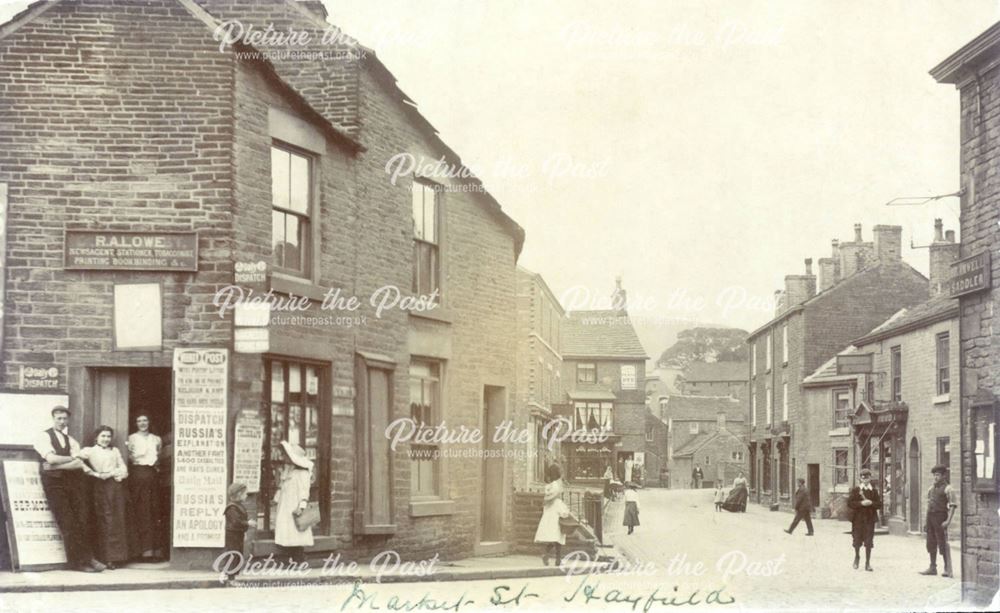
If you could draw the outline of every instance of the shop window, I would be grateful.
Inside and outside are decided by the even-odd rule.
[[[410,366],[410,415],[420,428],[434,428],[441,420],[441,364],[435,361],[412,359]],[[438,483],[440,450],[438,445],[422,445],[413,444],[410,449],[411,465],[411,492],[413,496],[436,496],[440,493]]]
[[[950,393],[950,371],[949,367],[950,357],[949,333],[945,332],[936,335],[936,372],[937,378],[936,385],[938,394],[942,395]]]
[[[312,158],[283,145],[272,145],[271,150],[272,225],[272,243],[273,263],[276,270],[302,277],[309,277],[311,273],[311,227],[313,164]]]
[[[849,477],[848,456],[848,449],[835,449],[833,452],[833,481],[834,485],[847,485]]]
[[[593,363],[579,363],[577,366],[577,381],[581,383],[596,383],[597,379],[596,370],[596,365]]]
[[[269,405],[262,456],[262,490],[259,498],[264,516],[262,531],[273,534],[275,507],[274,496],[279,486],[279,478],[284,456],[280,443],[285,440],[300,445],[314,464],[311,476],[310,500],[319,502],[322,516],[321,532],[328,530],[329,502],[330,415],[328,409],[329,403],[326,392],[329,368],[321,364],[294,360],[265,359],[265,391],[268,395]]]
[[[428,296],[439,290],[439,200],[440,190],[437,185],[415,180],[412,185],[412,212],[414,228],[413,293]]]
[[[996,459],[998,438],[996,418],[997,412],[992,402],[973,403],[971,410],[972,426],[973,476],[972,484],[973,491],[996,494],[998,490],[998,472]]]
[[[393,384],[395,364],[386,358],[358,353],[355,366],[356,401],[355,420],[355,471],[359,476],[355,493],[354,530],[355,534],[393,534],[396,530],[392,512],[394,500],[392,483],[393,467],[393,455],[388,439],[384,434],[393,412]]]

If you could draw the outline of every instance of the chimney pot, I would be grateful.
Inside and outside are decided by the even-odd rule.
[[[856,222],[854,225],[855,239],[855,243],[859,243],[863,242],[862,237],[862,224]]]
[[[808,275],[812,275],[812,260],[811,258],[807,258],[804,260],[805,264],[805,274]]]
[[[935,234],[934,242],[941,242],[944,240],[942,235],[943,229],[943,224],[941,218],[936,218],[934,222]]]
[[[955,234],[954,230],[948,230],[945,234],[945,240],[950,243],[954,243],[955,241]]]

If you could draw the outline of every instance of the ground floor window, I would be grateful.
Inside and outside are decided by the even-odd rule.
[[[771,478],[772,469],[771,464],[771,458],[770,445],[764,445],[762,448],[762,487],[764,491],[771,491],[772,487]]]
[[[785,496],[789,495],[789,467],[788,448],[786,443],[779,446],[779,473],[778,477],[779,481],[780,495]]]
[[[544,483],[544,474],[546,461],[547,443],[543,435],[546,420],[538,416],[531,417],[531,431],[532,437],[530,442],[529,455],[528,459],[530,464],[529,474],[534,482]]]
[[[436,361],[412,358],[410,366],[410,400],[411,418],[422,428],[434,428],[440,421],[442,413],[441,404],[441,364]],[[439,492],[438,480],[440,451],[438,445],[420,445],[412,444],[411,449],[411,493],[415,496],[436,496]]]
[[[265,363],[265,392],[269,408],[266,416],[265,438],[262,455],[262,484],[259,498],[262,536],[272,536],[275,525],[275,495],[280,485],[278,481],[283,460],[283,453],[280,443],[285,440],[300,445],[314,464],[311,476],[310,500],[319,502],[323,521],[319,529],[325,533],[327,526],[329,491],[329,475],[326,469],[329,464],[330,446],[330,414],[320,408],[328,406],[324,398],[328,379],[328,367],[319,363],[273,358],[266,358]]]
[[[833,452],[833,483],[835,486],[840,485],[847,485],[849,482],[848,449],[835,449]]]

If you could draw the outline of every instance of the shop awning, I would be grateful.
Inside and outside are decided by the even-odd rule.
[[[568,395],[571,400],[592,401],[615,401],[616,397],[611,391],[599,390],[576,390],[568,392]]]

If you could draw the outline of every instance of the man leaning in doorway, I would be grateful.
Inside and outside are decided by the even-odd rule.
[[[87,531],[87,489],[86,476],[94,473],[79,457],[80,449],[79,443],[68,434],[69,410],[63,406],[57,406],[52,409],[53,426],[38,435],[34,447],[42,459],[41,481],[49,505],[61,532],[67,560],[71,568],[85,572],[99,572],[105,569],[105,565],[93,558]]]
[[[157,546],[157,533],[156,528],[159,517],[158,464],[162,443],[160,437],[150,432],[150,421],[147,415],[141,414],[135,418],[137,430],[126,438],[130,465],[129,492],[133,524],[132,545],[132,556],[149,561],[154,560],[154,550]]]
[[[947,481],[948,467],[941,465],[936,465],[931,471],[935,482],[929,489],[927,495],[926,534],[926,545],[930,558],[930,567],[919,574],[926,575],[937,575],[937,553],[939,549],[944,561],[944,570],[940,575],[944,577],[953,577],[953,571],[950,547],[948,542],[947,531],[957,506],[954,488]]]

